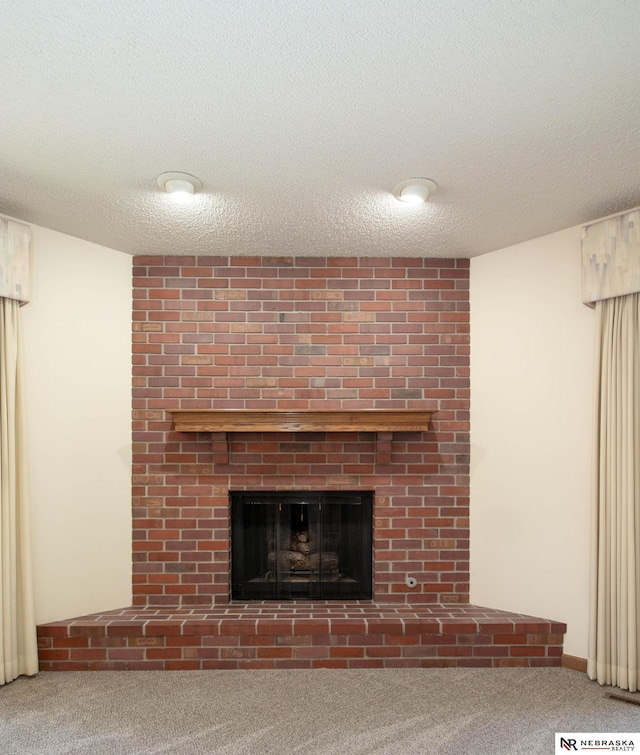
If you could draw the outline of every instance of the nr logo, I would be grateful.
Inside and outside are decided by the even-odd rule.
[[[576,751],[578,750],[577,743],[577,739],[565,739],[564,737],[560,737],[560,746],[565,750],[572,751],[570,750]]]

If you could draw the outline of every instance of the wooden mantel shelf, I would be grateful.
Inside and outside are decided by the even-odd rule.
[[[304,432],[411,431],[422,431],[427,430],[432,410],[267,410],[186,410],[171,410],[176,431],[189,432]]]
[[[251,432],[377,432],[377,445],[378,461],[385,462],[390,460],[391,446],[391,433],[401,431],[427,431],[433,410],[410,409],[398,410],[381,409],[377,410],[261,410],[183,409],[171,411],[175,430],[181,432],[210,432],[214,433]]]

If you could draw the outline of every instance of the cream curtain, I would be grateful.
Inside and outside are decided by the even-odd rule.
[[[596,302],[597,328],[595,379],[595,426],[594,503],[592,522],[591,603],[588,676],[602,684],[609,684],[633,691],[638,691],[640,652],[640,495],[640,294],[636,293]]]
[[[30,559],[30,540],[27,510],[27,501],[23,393],[20,365],[20,306],[18,301],[0,297],[0,590],[0,685],[9,682],[23,674],[32,675],[38,672],[37,643],[32,591]]]

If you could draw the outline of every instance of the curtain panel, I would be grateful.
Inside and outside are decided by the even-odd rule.
[[[38,672],[37,642],[32,587],[30,537],[28,514],[26,455],[24,424],[24,395],[21,370],[20,302],[0,297],[0,685],[9,682],[23,674],[32,675]]]
[[[640,648],[640,471],[640,293],[597,302],[596,358],[595,367],[595,443],[593,473],[593,494],[591,573],[591,598],[588,675],[602,684],[609,684],[633,691],[638,691]]]

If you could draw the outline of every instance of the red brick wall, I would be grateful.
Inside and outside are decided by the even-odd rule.
[[[134,601],[136,605],[204,605],[229,601],[229,489],[374,489],[374,598],[380,602],[468,602],[468,465],[469,375],[468,260],[377,258],[137,257],[134,262],[133,364],[134,517]],[[230,464],[213,464],[211,434],[176,433],[170,428],[172,408],[233,408],[323,409],[434,408],[433,429],[425,433],[394,433],[391,463],[376,463],[372,433],[233,434]],[[404,586],[406,575],[415,576],[420,584],[413,591]]]

